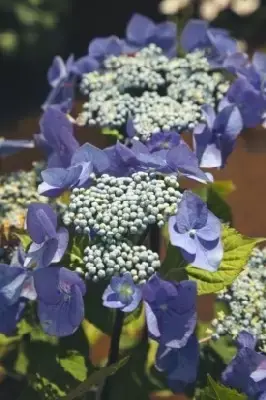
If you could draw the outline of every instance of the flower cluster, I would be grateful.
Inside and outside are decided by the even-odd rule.
[[[52,90],[43,106],[44,112],[40,122],[40,131],[34,138],[46,155],[47,163],[42,171],[37,195],[33,198],[25,185],[24,176],[18,175],[19,183],[14,189],[7,187],[3,193],[5,212],[9,212],[11,192],[20,199],[20,191],[24,193],[23,208],[29,200],[25,226],[30,242],[24,250],[19,246],[10,263],[0,264],[0,332],[7,334],[13,331],[29,301],[36,301],[40,322],[45,332],[59,337],[73,334],[79,327],[84,317],[84,295],[90,287],[104,288],[101,294],[103,306],[126,313],[134,311],[138,307],[144,307],[149,337],[157,342],[156,368],[167,375],[169,386],[174,392],[183,392],[186,385],[196,381],[199,358],[199,345],[195,331],[197,320],[196,306],[197,286],[193,280],[171,281],[162,279],[167,275],[159,256],[160,248],[149,249],[148,240],[149,234],[162,228],[169,239],[169,249],[190,266],[207,271],[196,271],[212,280],[211,274],[217,271],[221,263],[224,251],[221,236],[222,224],[202,199],[192,191],[180,188],[181,178],[186,177],[204,184],[212,182],[213,178],[200,167],[223,167],[243,127],[252,126],[262,122],[266,106],[264,85],[265,57],[256,53],[251,63],[237,50],[235,41],[225,31],[210,27],[201,21],[192,20],[185,27],[180,40],[186,56],[176,57],[176,27],[168,22],[157,24],[140,15],[134,15],[127,26],[125,38],[97,38],[90,43],[87,56],[75,61],[71,55],[65,64],[58,56],[47,73]],[[230,331],[236,336],[244,327],[264,341],[264,326],[263,297],[262,267],[250,267],[223,297],[230,300],[234,315],[216,323],[217,336]],[[69,113],[72,107],[75,85],[77,80],[89,98],[78,120],[106,127],[124,129],[128,137],[124,142],[119,141],[103,150],[88,143],[80,145],[75,136],[74,120]],[[257,382],[247,389],[237,381],[239,359],[248,346],[241,349],[224,374],[224,382],[250,395],[264,394],[264,385],[260,386],[262,365],[252,344],[252,365],[247,376]],[[69,203],[64,211],[57,214],[48,202],[67,193]],[[194,151],[185,143],[180,134],[186,129],[192,130]],[[232,84],[222,73],[226,70],[233,73]],[[40,204],[39,194],[48,199]],[[103,286],[97,284],[101,279]]]
[[[235,337],[243,330],[244,330],[256,336],[259,342],[260,349],[266,351],[266,338],[265,285],[266,273],[265,269],[266,261],[266,255],[264,250],[255,249],[245,269],[234,282],[229,289],[219,294],[218,299],[227,303],[230,310],[229,316],[220,312],[215,320],[212,321],[214,335],[217,339],[221,335],[228,334]]]
[[[30,171],[22,171],[14,172],[0,176],[0,196],[1,200],[0,205],[0,225],[7,223],[9,226],[13,226],[19,228],[23,228],[26,209],[31,202],[46,202],[48,199],[38,194],[37,189],[37,177],[35,169]]]
[[[132,58],[125,55],[111,56],[104,61],[102,69],[83,75],[81,85],[82,94],[89,96],[88,101],[83,105],[84,110],[77,119],[77,123],[81,125],[87,124],[120,129],[126,124],[128,116],[131,115],[136,135],[143,141],[147,140],[151,135],[162,130],[166,131],[172,129],[182,130],[194,128],[202,119],[201,107],[204,103],[215,106],[219,100],[223,98],[229,87],[229,83],[220,72],[213,72],[203,52],[199,51],[187,54],[184,58],[176,58],[170,59],[163,55],[162,50],[154,45],[150,46],[139,51]]]

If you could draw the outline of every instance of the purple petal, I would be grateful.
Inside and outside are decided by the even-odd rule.
[[[33,241],[39,244],[45,241],[46,237],[52,238],[56,238],[57,216],[56,214],[50,206],[46,204],[36,203],[31,203],[28,208],[26,220],[27,230],[29,234]]]
[[[252,59],[252,63],[258,73],[263,76],[266,72],[266,56],[264,53],[260,52],[255,52]]]
[[[222,109],[217,116],[215,121],[214,128],[217,132],[221,132],[222,133],[227,137],[233,140],[236,140],[237,136],[239,135],[243,128],[243,121],[240,113],[238,108],[234,105],[230,105]]]
[[[208,241],[214,241],[219,237],[221,236],[221,228],[222,228],[220,220],[215,216],[212,212],[208,211],[207,216],[207,220],[205,225],[197,230],[197,236],[202,239]]]
[[[127,119],[126,128],[126,132],[128,137],[133,138],[136,134],[136,130],[135,130],[133,122],[131,118],[129,118]]]
[[[239,349],[243,348],[244,347],[250,348],[251,350],[255,350],[256,345],[257,341],[257,338],[248,332],[244,331],[243,331],[239,333],[236,339],[236,344]]]
[[[60,56],[56,56],[54,59],[52,64],[48,71],[47,77],[49,84],[53,87],[57,86],[60,81],[64,78],[65,78],[67,74],[65,65],[63,60]]]
[[[186,143],[180,142],[179,145],[169,150],[167,154],[166,160],[168,165],[174,172],[178,172],[185,176],[198,181],[205,183],[208,179],[203,171],[199,167],[197,156],[194,154]]]
[[[0,264],[0,296],[1,300],[0,303],[11,305],[17,302],[21,294],[21,291],[23,287],[23,284],[27,276],[27,272],[25,268],[13,266],[12,267],[8,265],[4,264]]]
[[[191,383],[195,381],[197,376],[198,365],[199,359],[199,345],[196,336],[192,335],[188,341],[187,345],[180,349],[171,349],[166,347],[162,345],[159,346],[156,356],[156,365],[155,365],[157,369],[166,373],[168,380],[172,381],[181,381],[186,383]]]
[[[151,308],[147,302],[144,302],[145,308],[145,310],[146,320],[149,332],[153,338],[159,338],[161,334],[160,333],[157,320],[155,315]]]
[[[168,224],[168,228],[170,240],[171,244],[175,246],[179,247],[185,250],[189,253],[193,255],[196,253],[196,247],[195,240],[191,238],[188,232],[182,233],[177,232],[175,228],[176,222],[176,218],[177,217],[173,216],[169,218]]]
[[[91,57],[96,59],[97,60],[102,61],[106,56],[113,55],[117,56],[121,54],[122,46],[120,40],[115,36],[109,36],[111,37],[100,38],[96,38],[91,41],[88,50],[90,58]]]
[[[183,194],[181,202],[179,204],[179,208],[175,218],[176,218],[176,228],[179,233],[185,233],[191,229],[195,229],[197,230],[205,226],[207,222],[208,212],[206,203],[202,201],[202,199],[191,191],[186,190]]]
[[[51,106],[65,113],[69,112],[72,108],[73,104],[74,92],[76,79],[75,75],[70,75],[60,81],[57,86],[56,86],[51,90],[41,108],[45,111]]]
[[[32,264],[32,263],[36,263],[38,268],[42,268],[50,265],[57,250],[58,244],[57,238],[53,238],[48,240],[41,244],[32,243],[29,249],[26,260],[25,261],[25,266],[28,266]]]
[[[82,167],[79,165],[75,166],[73,166],[67,169],[61,168],[49,168],[46,170],[42,171],[41,175],[44,181],[45,182],[50,186],[65,189],[67,189],[74,185],[74,184],[78,182],[80,176],[82,171]]]
[[[193,262],[191,262],[191,265],[195,267],[203,269],[212,272],[218,271],[217,270],[222,260],[223,256],[223,247],[222,242],[223,241],[219,240],[217,246],[211,250],[206,249],[206,248],[199,239],[196,238],[196,243],[197,245],[195,258]]]
[[[204,105],[203,107],[202,105],[202,110],[203,116],[206,120],[207,125],[209,129],[212,129],[216,116],[215,110],[209,105]]]
[[[91,162],[84,162],[80,164],[79,164],[82,168],[78,183],[78,187],[83,187],[87,186],[91,179],[90,176],[93,170],[93,167]]]
[[[56,254],[55,252],[54,256],[52,260],[52,263],[59,263],[62,258],[67,248],[69,239],[69,234],[67,229],[63,227],[61,227],[57,232],[57,241],[58,239]]]
[[[75,66],[77,70],[79,75],[81,75],[97,70],[99,67],[99,62],[93,58],[87,55],[87,56],[82,57],[75,62]]]
[[[42,182],[38,187],[38,193],[41,195],[49,197],[57,197],[61,195],[65,190],[65,188],[58,188],[51,186],[45,182]]]
[[[221,151],[222,150],[218,149],[215,143],[211,143],[213,144],[208,144],[201,155],[200,162],[200,167],[205,168],[218,168],[222,166],[223,166],[223,161]]]
[[[20,308],[21,306],[19,302],[16,303],[8,307],[4,307],[3,303],[0,306],[0,332],[3,334],[8,335],[12,333],[15,329],[19,318],[18,317],[20,313]]]
[[[182,32],[181,37],[181,44],[182,48],[188,52],[190,52],[196,49],[197,48],[202,48],[206,47],[207,44],[208,46],[208,40],[207,33],[208,23],[205,21],[193,19],[191,19],[186,25]]]
[[[140,288],[136,287],[135,286],[135,290],[133,296],[133,300],[126,306],[122,308],[122,311],[125,312],[131,312],[135,310],[139,305],[142,299],[142,294]]]
[[[42,326],[45,332],[51,335],[59,337],[67,336],[73,334],[78,328],[82,321],[84,317],[84,304],[81,292],[78,287],[72,287],[70,295],[69,293],[69,298],[62,298],[60,302],[56,304],[48,304],[39,300],[38,307],[38,315]]]
[[[155,25],[152,20],[147,17],[137,13],[135,13],[131,18],[127,25],[126,32],[126,37],[128,41],[133,43],[134,44],[138,45],[142,45],[146,43],[146,42],[153,33],[155,29]]]
[[[56,165],[59,167],[69,167],[71,159],[72,156],[79,146],[78,142],[76,140],[73,135],[73,126],[68,117],[61,111],[54,107],[48,107],[41,119],[40,123],[41,131],[49,144],[53,149],[60,157],[61,165]]]
[[[105,152],[102,150],[88,143],[86,143],[80,147],[74,154],[71,160],[71,164],[73,165],[84,162],[91,162],[93,166],[94,171],[98,174],[100,174],[107,170],[110,164],[109,159]]]
[[[157,24],[153,36],[153,37],[148,41],[153,42],[163,49],[164,50],[164,54],[168,55],[169,57],[173,57],[176,55],[177,47],[177,26],[175,23],[168,21]]]
[[[124,306],[119,299],[119,297],[118,293],[114,292],[112,288],[109,285],[105,290],[102,297],[104,306],[110,308],[121,308]]]

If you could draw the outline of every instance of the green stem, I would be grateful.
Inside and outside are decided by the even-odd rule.
[[[115,318],[111,341],[108,359],[107,366],[109,366],[119,361],[119,344],[123,326],[124,318],[125,314],[120,310],[119,309],[114,312],[116,313]],[[110,392],[110,382],[112,378],[111,376],[104,381],[102,389],[100,395],[100,399],[103,400],[108,400]]]

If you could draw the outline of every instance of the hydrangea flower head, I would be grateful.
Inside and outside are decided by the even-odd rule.
[[[137,308],[141,300],[142,296],[140,287],[135,285],[131,275],[126,273],[121,277],[116,276],[112,277],[111,281],[103,295],[103,302],[104,306],[111,308],[118,308],[125,312],[131,312]]]
[[[202,107],[206,119],[206,123],[197,125],[193,132],[196,154],[200,162],[200,166],[205,168],[220,167],[224,166],[228,157],[233,150],[237,137],[240,134],[243,127],[243,122],[239,109],[234,105],[229,105],[224,108],[216,115],[214,109],[210,106],[206,105]]]
[[[170,240],[173,245],[179,247],[184,258],[188,262],[193,266],[211,271],[216,271],[223,257],[223,250],[221,240],[221,222],[214,214],[207,209],[207,205],[196,195],[189,191],[185,191],[181,200],[177,214],[169,218],[169,230]]]
[[[162,49],[165,54],[171,57],[176,54],[177,44],[177,33],[176,24],[168,21],[164,22],[158,24],[154,22],[149,18],[137,13],[133,15],[128,23],[126,30],[126,36],[125,40],[124,51],[129,53],[134,52],[152,43],[156,45]]]
[[[196,324],[196,286],[195,282],[189,281],[183,281],[178,283],[162,280],[155,274],[143,287],[143,298],[145,307],[146,317],[149,334],[152,338],[160,342],[160,344],[169,348],[179,349],[185,346],[194,331]]]
[[[51,207],[47,204],[31,203],[28,208],[26,222],[27,230],[33,242],[30,247],[25,262],[26,267],[32,263],[36,263],[38,267],[45,267],[52,263],[56,263],[60,261],[67,247],[69,238],[68,230],[62,227],[57,230],[57,216]]]

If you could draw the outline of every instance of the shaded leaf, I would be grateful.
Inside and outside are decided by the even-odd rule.
[[[173,279],[178,281],[183,279],[179,279],[185,274],[181,273],[184,272],[184,268],[187,264],[187,263],[182,256],[180,250],[169,242],[168,243],[167,250],[165,258],[162,263],[160,270],[160,275],[164,278],[169,279]]]
[[[246,237],[237,232],[234,228],[231,228],[226,225],[223,225],[222,235],[222,239],[224,250],[224,254],[223,259],[217,271],[215,272],[209,272],[202,269],[187,266],[186,270],[190,279],[196,281],[199,295],[211,293],[216,293],[233,283],[233,282],[245,267],[247,262],[254,247],[265,240],[264,238],[252,238]]]
[[[14,236],[15,236],[19,239],[22,246],[24,250],[28,250],[27,249],[32,241],[29,235],[25,232],[21,232],[17,231],[18,232],[14,232]]]
[[[208,375],[208,385],[201,394],[200,400],[247,400],[247,396],[243,394],[238,393],[236,390],[226,387],[216,382],[212,379],[210,375]]]
[[[83,256],[84,258],[84,251],[87,246],[88,246],[89,242],[89,238],[85,236],[78,236],[74,238],[72,246],[70,252],[69,250],[70,266],[84,265]]]
[[[102,368],[99,370],[90,375],[88,379],[81,384],[79,386],[66,396],[63,398],[66,400],[73,400],[79,398],[89,391],[93,386],[98,385],[107,377],[114,374],[128,362],[129,358],[130,357],[126,357],[111,366],[110,366]]]
[[[107,128],[103,128],[101,131],[102,134],[106,135],[113,136],[119,140],[123,139],[123,136],[118,130],[114,129]]]
[[[64,370],[71,374],[75,379],[79,381],[83,381],[86,379],[87,375],[87,370],[85,361],[84,356],[79,353],[79,352],[72,350],[71,350],[67,352],[66,357],[58,359],[60,365],[62,366]]]

